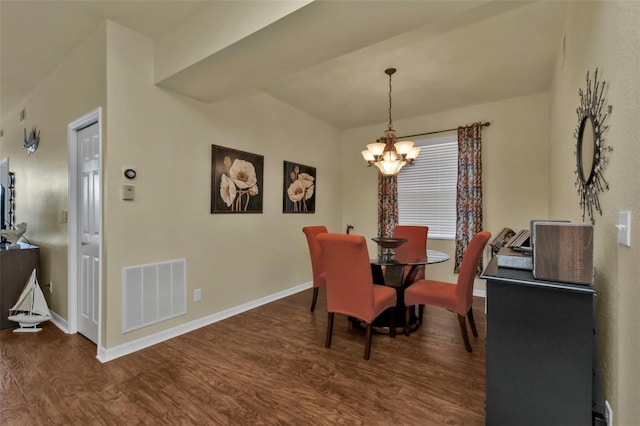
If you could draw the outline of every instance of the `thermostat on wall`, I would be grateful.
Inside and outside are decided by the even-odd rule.
[[[128,179],[135,179],[135,178],[137,174],[135,170],[131,168],[128,168],[124,170],[124,176]]]

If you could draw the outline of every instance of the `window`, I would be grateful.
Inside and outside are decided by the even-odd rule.
[[[413,165],[405,166],[398,176],[398,203],[399,223],[403,225],[420,225],[429,227],[429,238],[454,240],[456,229],[456,205],[458,154],[457,135],[433,138],[416,141],[415,145],[422,148],[419,156]]]

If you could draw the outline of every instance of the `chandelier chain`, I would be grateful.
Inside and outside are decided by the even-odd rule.
[[[389,77],[389,106],[388,110],[389,118],[388,128],[390,131],[393,127],[392,126],[392,113],[391,115],[392,107],[392,98],[391,94],[392,90],[392,75],[390,72]]]

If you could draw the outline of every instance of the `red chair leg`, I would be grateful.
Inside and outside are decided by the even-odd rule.
[[[422,304],[420,305],[419,306],[419,311],[418,318],[421,325],[423,324],[424,310],[424,305]]]
[[[367,324],[365,339],[365,347],[364,358],[365,360],[369,360],[370,356],[371,343],[372,335],[372,327],[370,323]]]
[[[319,289],[318,287],[314,287],[313,290],[312,302],[311,304],[310,311],[313,312],[314,312],[318,296]]]
[[[329,348],[331,344],[332,334],[333,325],[334,317],[334,313],[329,311],[328,315],[328,319],[326,336],[325,347]]]
[[[470,344],[466,327],[465,318],[466,317],[459,314],[458,313],[458,318],[461,332],[466,348],[468,352],[472,352],[472,349]]]
[[[470,308],[467,314],[467,318],[469,319],[469,323],[473,334],[475,337],[478,337],[478,333],[476,327],[473,315],[472,308]]]

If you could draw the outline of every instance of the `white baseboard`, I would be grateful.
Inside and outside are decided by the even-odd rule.
[[[266,304],[311,288],[313,283],[308,282],[303,284],[296,286],[232,308],[168,329],[112,348],[98,348],[98,354],[97,358],[100,362],[104,363],[135,352],[170,339],[206,326]]]
[[[484,290],[474,289],[473,294],[473,296],[479,297],[486,298],[486,290]]]
[[[68,324],[67,320],[62,317],[54,311],[50,311],[52,318],[50,321],[57,327],[66,334],[69,334],[68,328]]]

